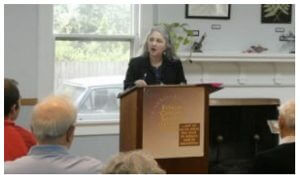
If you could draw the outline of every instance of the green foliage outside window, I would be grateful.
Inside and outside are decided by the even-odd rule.
[[[103,4],[99,5],[54,5],[54,34],[82,34],[105,35],[132,35],[132,20],[131,5],[127,4],[121,5],[107,5]],[[110,41],[56,41],[56,51],[55,55],[57,61],[109,61],[128,60],[130,53],[130,42]]]
[[[130,56],[130,46],[129,42],[110,42],[90,41],[86,42],[72,41],[56,41],[56,60],[59,61],[116,61],[127,60]]]

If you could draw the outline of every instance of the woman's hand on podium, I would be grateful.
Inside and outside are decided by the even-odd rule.
[[[140,79],[135,81],[135,85],[138,87],[142,87],[147,86],[147,84],[144,80]]]

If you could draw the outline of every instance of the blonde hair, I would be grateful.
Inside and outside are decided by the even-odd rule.
[[[120,153],[112,158],[110,162],[104,168],[101,173],[110,174],[160,174],[167,173],[162,169],[161,169],[153,157],[149,154],[143,151],[140,150],[134,151],[124,153]]]
[[[293,99],[294,100],[290,100],[283,104],[279,107],[279,115],[285,122],[286,126],[292,129],[296,128],[295,127],[295,100]]]

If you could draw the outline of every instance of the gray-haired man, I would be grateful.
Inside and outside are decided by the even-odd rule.
[[[77,113],[76,109],[70,100],[63,96],[50,96],[35,106],[33,113],[31,124],[31,128],[38,141],[38,146],[34,146],[30,151],[28,155],[14,161],[5,162],[5,173],[14,174],[24,173],[33,174],[55,173],[60,174],[75,174],[100,173],[102,166],[101,162],[99,160],[89,157],[84,157],[72,155],[68,153],[67,149],[69,149],[73,141],[75,126],[74,126],[76,119]]]

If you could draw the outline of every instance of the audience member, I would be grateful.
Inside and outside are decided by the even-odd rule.
[[[96,173],[100,172],[102,166],[100,161],[89,157],[83,157],[72,155],[66,150],[70,148],[73,140],[77,113],[76,109],[68,97],[60,96],[50,96],[36,105],[34,108],[31,124],[31,128],[38,141],[38,145],[31,148],[27,156],[11,161],[5,162],[5,173],[14,174],[20,173],[37,174],[45,174],[43,173],[54,174],[58,173],[65,174],[81,174]]]
[[[274,174],[285,173],[290,173],[295,174],[295,100],[290,100],[279,107],[279,118],[278,118],[280,137],[280,144],[276,147],[272,149],[259,153],[255,158],[254,165],[254,169],[255,173],[270,173]]]
[[[167,173],[162,169],[161,169],[155,160],[151,155],[144,152],[140,150],[136,151],[133,151],[125,153],[121,153],[118,155],[112,158],[112,160],[106,165],[102,171],[102,173],[109,174],[160,174]]]
[[[4,81],[4,161],[14,160],[27,154],[29,150],[32,146],[36,144],[36,140],[32,134],[32,133],[22,127],[15,124],[15,120],[18,118],[20,110],[20,93],[17,87],[17,82],[12,79],[5,78]]]

